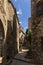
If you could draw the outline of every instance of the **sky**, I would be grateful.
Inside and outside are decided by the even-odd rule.
[[[19,20],[20,24],[24,29],[24,33],[28,27],[28,18],[32,17],[31,16],[31,0],[12,0],[12,2],[17,11],[17,13]]]

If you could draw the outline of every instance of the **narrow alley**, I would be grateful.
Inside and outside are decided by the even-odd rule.
[[[36,65],[33,60],[34,59],[29,59],[25,58],[26,55],[28,51],[28,49],[22,49],[22,51],[17,54],[14,58],[11,64],[12,65]]]
[[[34,65],[36,64],[28,63],[23,61],[17,60],[14,59],[12,63],[10,64],[13,65]]]
[[[43,65],[43,0],[0,0],[0,65]]]

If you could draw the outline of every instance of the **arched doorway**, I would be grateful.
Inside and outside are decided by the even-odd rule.
[[[8,26],[7,30],[6,41],[7,46],[6,53],[6,59],[8,64],[9,60],[11,60],[13,55],[12,51],[13,53],[13,34],[12,36],[13,32],[11,25],[11,21],[8,20],[7,22]]]
[[[4,34],[4,29],[1,19],[0,22],[0,57],[3,57],[3,46]]]

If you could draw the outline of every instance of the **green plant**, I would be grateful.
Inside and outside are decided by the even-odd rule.
[[[31,42],[31,31],[27,29],[26,32],[25,38],[28,43],[28,41]]]
[[[22,44],[19,44],[19,48],[21,52],[22,49]]]
[[[23,45],[19,44],[19,48],[23,47],[21,46]]]

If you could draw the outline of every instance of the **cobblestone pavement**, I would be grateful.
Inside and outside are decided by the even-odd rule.
[[[14,59],[12,63],[10,64],[13,65],[36,65],[34,64],[28,63],[23,61],[17,60]]]
[[[30,62],[31,60],[27,59],[26,59],[24,58],[26,54],[25,52],[29,51],[27,50],[29,49],[23,49],[22,52],[21,52],[14,57],[16,58],[14,58],[12,63],[10,64],[13,65],[36,65]],[[27,60],[28,60],[30,61],[28,62]]]
[[[29,59],[27,59],[25,58],[26,52],[29,50],[27,49],[23,49],[22,52],[18,52],[20,53],[16,55],[10,65],[37,65],[33,63],[33,60]]]

